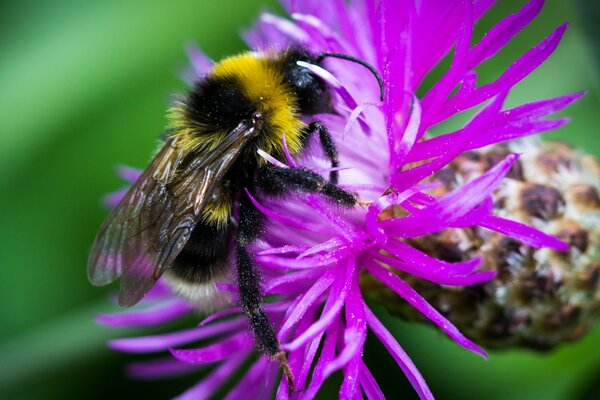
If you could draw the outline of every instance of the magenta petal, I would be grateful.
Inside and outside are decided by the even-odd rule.
[[[240,314],[242,314],[243,311],[242,311],[241,307],[230,307],[232,308],[227,308],[216,312],[210,315],[203,320],[197,325],[200,326],[204,326],[211,322],[226,316]]]
[[[361,386],[368,400],[385,400],[385,397],[379,386],[370,371],[361,359],[360,362],[360,375],[359,377]]]
[[[362,357],[362,352],[366,338],[367,331],[366,320],[364,310],[364,302],[358,284],[358,276],[356,276],[352,283],[352,287],[347,296],[345,307],[345,312],[346,326],[344,332],[344,347],[335,359],[330,362],[324,371],[324,375],[328,376],[335,371],[346,366],[353,359]],[[353,381],[348,383],[357,384],[358,378]],[[352,368],[356,369],[355,373],[359,373],[355,364]],[[349,388],[351,393],[357,388]]]
[[[191,43],[186,46],[186,52],[193,68],[196,79],[201,78],[209,73],[212,68],[213,68],[214,62],[204,54],[196,44]]]
[[[391,289],[431,321],[439,327],[459,345],[482,356],[487,358],[486,352],[467,338],[449,321],[436,310],[422,297],[412,288],[396,275],[379,265],[373,261],[369,260],[366,264],[367,270],[375,277]]]
[[[318,360],[313,371],[311,382],[309,386],[300,397],[301,400],[310,400],[314,398],[325,379],[324,370],[328,364],[334,357],[339,333],[342,324],[340,320],[336,320],[326,332],[325,340],[320,354],[319,355]]]
[[[286,245],[279,247],[272,247],[258,252],[257,255],[270,255],[275,254],[277,255],[293,253],[302,253],[310,248],[306,246],[300,246]]]
[[[533,0],[528,3],[517,13],[507,17],[496,25],[488,32],[484,36],[481,41],[470,50],[469,55],[469,60],[468,64],[469,68],[474,68],[482,62],[493,56],[518,33],[530,23],[539,13],[543,5],[543,0]]]
[[[265,399],[271,397],[272,381],[274,373],[272,373],[277,371],[277,364],[268,360],[265,356],[260,356],[256,362],[252,365],[233,389],[225,396],[225,400],[250,399]]]
[[[462,110],[468,109],[513,86],[529,74],[550,56],[556,48],[562,37],[566,29],[567,25],[563,24],[544,40],[526,53],[517,60],[494,82],[482,86],[478,88],[473,92],[461,96],[457,96],[448,102],[445,112],[441,115],[432,123],[436,123]]]
[[[224,359],[238,352],[252,348],[254,343],[248,332],[244,331],[221,340],[220,342],[200,348],[192,349],[170,349],[170,352],[178,359],[184,362],[193,363],[208,363]]]
[[[362,355],[357,355],[351,359],[345,367],[343,372],[344,376],[342,384],[339,393],[340,399],[362,399],[362,394],[360,391],[360,362]]]
[[[111,314],[99,314],[96,319],[99,323],[112,327],[126,327],[153,326],[162,324],[176,319],[192,311],[193,307],[186,302],[179,299],[175,299],[158,303],[142,309],[132,309],[117,313]]]
[[[360,368],[362,361],[362,355],[367,333],[367,326],[365,312],[364,313],[365,304],[361,296],[358,282],[359,278],[357,274],[352,285],[352,289],[348,295],[345,308],[346,326],[344,334],[344,347],[336,359],[331,362],[324,373],[328,375],[340,367],[344,366],[344,379],[340,391],[340,398],[353,398],[360,393]]]
[[[184,363],[171,357],[132,363],[127,366],[126,372],[128,376],[136,379],[147,380],[163,379],[187,375],[204,367],[203,365]]]
[[[366,317],[369,326],[375,335],[389,352],[402,370],[421,399],[430,400],[435,400],[425,381],[415,365],[409,357],[386,328],[377,318],[367,306],[365,306]]]
[[[234,373],[248,356],[247,352],[232,357],[223,362],[219,367],[212,371],[209,375],[205,377],[197,384],[179,396],[174,399],[176,400],[190,400],[205,399],[211,396],[222,386],[224,382],[231,378]]]
[[[484,174],[468,183],[440,198],[438,202],[424,208],[405,218],[398,218],[382,221],[380,226],[384,228],[387,234],[391,236],[410,237],[416,237],[436,232],[449,226],[455,221],[480,204],[491,194],[514,163],[518,156],[513,154],[505,158]],[[474,225],[478,221],[473,221]]]
[[[279,214],[263,206],[246,190],[247,195],[253,204],[259,211],[270,219],[280,222],[291,227],[297,228],[305,230],[309,230],[318,231],[320,226],[314,224],[287,216]]]
[[[405,158],[412,148],[418,136],[421,119],[421,106],[416,96],[413,96],[413,104],[409,120],[400,141],[396,144],[395,153],[392,157],[393,162],[391,168],[392,171],[399,170],[402,168]],[[396,124],[399,122],[395,121],[393,122]]]
[[[547,247],[560,251],[566,251],[569,249],[569,245],[555,237],[547,234],[530,226],[518,222],[495,216],[489,215],[482,220],[479,224],[481,226],[514,238],[528,245],[536,248]]]
[[[282,294],[284,295],[292,292],[305,282],[310,282],[315,280],[319,277],[323,275],[322,269],[316,268],[312,269],[307,269],[280,275],[269,280],[264,286],[264,290],[265,294]]]
[[[550,120],[541,119],[561,110],[582,97],[584,93],[580,92],[549,99],[529,103],[509,109],[488,117],[478,129],[487,134],[475,136],[464,143],[463,151],[471,150],[492,144],[515,139],[526,135],[535,134],[562,126],[569,119],[565,118]],[[413,162],[436,157],[446,152],[449,146],[454,146],[466,127],[461,130],[425,140],[415,144],[413,150],[407,157],[406,162]]]
[[[477,257],[466,261],[453,263],[437,259],[401,241],[395,240],[391,240],[383,247],[386,251],[395,256],[400,260],[410,263],[416,268],[420,268],[433,274],[444,274],[449,276],[467,274],[471,273],[481,265],[481,258]]]
[[[395,258],[390,257],[377,253],[371,253],[372,257],[391,267],[396,269],[435,283],[448,286],[469,286],[488,281],[494,277],[496,273],[495,271],[487,271],[475,272],[468,274],[449,274],[448,271],[430,271],[426,268],[420,268],[408,263],[400,261]]]
[[[291,14],[291,16],[303,29],[311,38],[312,42],[324,47],[328,47],[333,52],[337,52],[348,53],[347,45],[339,35],[326,24],[314,15],[310,15],[298,13]]]
[[[137,181],[137,179],[141,176],[142,172],[141,170],[132,167],[126,166],[122,166],[118,167],[117,172],[118,176],[122,178],[124,180],[129,183],[133,183]]]
[[[102,200],[102,203],[106,208],[111,209],[115,208],[121,201],[124,197],[129,189],[130,188],[125,188],[114,192],[112,192],[104,196]]]
[[[298,388],[303,387],[307,379],[316,354],[321,342],[323,335],[323,333],[316,336],[307,347],[303,356],[303,361],[302,368],[300,372],[297,376],[297,381]]]
[[[323,335],[322,333],[317,335],[305,346],[303,350],[289,353],[288,361],[294,377],[294,383],[297,389],[303,388],[315,356]],[[312,325],[318,312],[321,312],[321,304],[319,303],[314,305],[308,310],[306,315],[298,324],[296,328],[289,336],[298,335],[302,333]]]
[[[108,343],[110,347],[124,352],[141,353],[152,352],[166,350],[172,347],[215,336],[230,331],[234,332],[244,327],[246,322],[239,317],[238,319],[230,320],[202,327],[198,327],[166,334],[142,337],[138,337],[112,340]]]
[[[345,271],[346,277],[342,279],[341,273],[338,274],[330,292],[328,299],[332,299],[331,307],[328,309],[324,308],[320,318],[309,328],[305,332],[288,344],[282,345],[282,348],[289,351],[292,351],[297,349],[312,338],[326,329],[330,326],[334,319],[339,313],[344,303],[348,291],[352,282],[356,265],[353,260],[348,260]]]
[[[451,162],[457,156],[462,152],[469,142],[476,138],[481,131],[481,125],[485,123],[500,111],[505,98],[508,92],[506,91],[499,94],[471,120],[454,142],[451,147],[447,147],[442,151],[440,156],[428,162],[406,170],[395,173],[391,176],[390,183],[397,191],[404,190],[417,184],[424,179],[432,175]]]

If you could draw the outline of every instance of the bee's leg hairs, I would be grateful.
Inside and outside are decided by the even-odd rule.
[[[288,363],[286,353],[281,349],[273,327],[263,309],[263,294],[260,286],[261,278],[254,261],[247,247],[262,231],[263,216],[250,201],[244,193],[240,203],[240,212],[238,230],[236,240],[236,263],[240,306],[248,317],[250,328],[259,350],[265,354],[272,360],[278,361],[286,378],[290,393],[294,391],[293,375]]]
[[[336,168],[339,166],[338,151],[331,135],[327,128],[319,121],[315,121],[306,126],[303,131],[304,137],[308,138],[314,132],[319,132],[319,139],[324,152],[331,162],[331,167]],[[334,185],[338,184],[339,171],[331,171],[329,175],[329,182]]]
[[[265,194],[278,196],[287,194],[293,191],[300,191],[310,193],[317,193],[325,196],[331,199],[341,206],[350,208],[356,205],[358,201],[356,195],[337,186],[327,181],[320,175],[306,168],[284,168],[271,165],[268,165],[259,169],[257,177],[257,184]]]

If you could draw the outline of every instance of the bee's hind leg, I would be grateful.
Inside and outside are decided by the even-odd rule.
[[[263,309],[263,294],[260,287],[261,278],[254,261],[247,247],[262,231],[263,216],[249,200],[245,193],[241,199],[238,231],[236,241],[236,264],[240,306],[248,317],[250,328],[259,350],[272,360],[278,361],[286,378],[290,393],[294,391],[293,375],[288,363],[286,353],[281,349],[273,327]]]

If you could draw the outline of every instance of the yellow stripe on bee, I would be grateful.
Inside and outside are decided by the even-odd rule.
[[[222,199],[221,201],[209,203],[205,208],[202,215],[202,219],[203,223],[221,228],[228,224],[229,222],[232,206],[231,199]]]
[[[264,150],[269,153],[274,152],[279,153],[282,149],[282,137],[285,133],[287,147],[292,155],[298,155],[302,150],[302,144],[300,130],[304,125],[298,118],[295,106],[295,96],[284,83],[282,72],[274,67],[274,63],[267,58],[249,52],[227,58],[216,65],[211,73],[216,77],[230,77],[235,79],[239,82],[244,93],[251,101],[257,105],[257,110],[263,114],[268,122],[269,129],[267,140],[267,146]]]

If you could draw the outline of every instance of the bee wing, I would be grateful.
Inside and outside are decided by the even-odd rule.
[[[121,276],[119,304],[123,306],[133,306],[149,291],[166,268],[170,267],[190,237],[195,226],[202,217],[203,210],[215,189],[238,157],[246,142],[256,134],[255,121],[243,121],[212,151],[204,157],[186,158],[186,152],[178,148],[173,140],[167,142],[101,226],[90,255],[88,266],[88,277],[94,285],[106,285]]]

